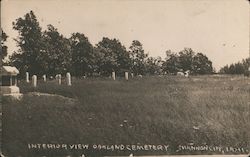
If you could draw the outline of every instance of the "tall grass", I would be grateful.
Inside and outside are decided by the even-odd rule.
[[[115,81],[107,79],[87,79],[83,80],[73,79],[73,86],[59,85],[52,81],[45,83],[39,82],[35,89],[25,82],[21,82],[19,85],[24,96],[20,102],[8,99],[3,100],[3,110],[4,114],[3,118],[3,135],[4,153],[12,155],[21,154],[34,156],[35,153],[27,150],[27,143],[74,143],[97,144],[167,144],[174,148],[181,144],[186,144],[193,143],[197,145],[205,145],[232,146],[250,149],[250,86],[249,84],[250,80],[242,77],[225,77],[199,76],[190,78],[168,77],[147,77],[126,81],[122,79]],[[65,97],[53,96],[37,96],[28,93],[33,91],[61,95]],[[176,154],[174,149],[167,153]],[[94,152],[85,152],[90,154]]]

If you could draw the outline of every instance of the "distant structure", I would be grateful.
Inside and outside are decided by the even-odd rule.
[[[187,77],[189,77],[190,71],[191,70],[188,70],[184,72],[184,76]]]
[[[185,76],[185,74],[184,73],[180,71],[179,73],[178,71],[176,75],[179,76]]]
[[[22,95],[20,92],[19,87],[17,87],[17,76],[19,73],[18,69],[16,67],[8,66],[2,66],[0,70],[0,90],[0,94],[4,96],[12,96],[18,98]]]

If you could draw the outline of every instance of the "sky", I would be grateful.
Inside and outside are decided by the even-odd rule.
[[[43,30],[46,30],[48,24],[51,24],[57,28],[59,32],[68,38],[72,33],[79,32],[85,34],[93,45],[97,44],[103,37],[116,38],[128,49],[133,40],[139,40],[143,45],[144,51],[153,57],[161,56],[164,60],[166,50],[171,50],[177,53],[186,47],[191,48],[196,52],[204,53],[213,62],[213,66],[218,70],[225,65],[240,61],[250,55],[249,45],[250,29],[250,22],[249,2],[246,0],[2,0],[1,9],[1,26],[9,37],[7,43],[9,54],[18,49],[14,40],[18,35],[17,31],[12,29],[12,24],[17,18],[22,17],[31,10],[33,10]]]

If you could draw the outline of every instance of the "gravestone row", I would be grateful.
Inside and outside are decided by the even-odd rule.
[[[115,72],[112,72],[111,77],[113,80],[116,80],[116,76]],[[127,80],[129,80],[129,73],[127,72],[125,72],[125,80],[129,81]],[[131,78],[135,77],[134,76],[133,72],[132,74],[131,72]]]
[[[66,73],[66,83],[69,87],[70,86],[72,85],[71,81],[71,77],[70,73]],[[32,79],[32,85],[33,87],[37,87],[37,75],[33,75],[31,81]],[[56,78],[58,84],[61,85],[62,81],[61,82],[62,77],[61,74],[57,74],[55,78]],[[30,73],[26,72],[26,82],[29,83],[29,74]],[[43,75],[42,77],[44,82],[46,82],[46,75]]]
[[[71,80],[71,75],[68,71],[66,74],[66,83],[69,87],[70,86],[72,85]],[[56,80],[59,85],[63,84],[62,83],[62,76],[61,74],[57,74],[55,77]],[[37,87],[37,75],[33,75],[31,81],[32,79],[32,85],[33,87]],[[26,81],[27,83],[31,82],[29,80],[29,74],[30,73],[26,72]],[[114,72],[112,72],[111,76],[113,80],[116,80],[116,73]],[[125,80],[127,80],[128,82],[129,78],[129,73],[127,72],[125,72]],[[47,79],[46,75],[43,75],[42,78],[45,83],[47,80]],[[133,72],[132,74],[131,72],[131,78],[135,77],[134,76]],[[139,75],[139,77],[142,77],[142,75]]]

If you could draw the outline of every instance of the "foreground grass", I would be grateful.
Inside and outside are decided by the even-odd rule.
[[[43,151],[38,152],[34,152],[27,150],[27,143],[73,143],[96,144],[163,144],[170,145],[171,149],[167,152],[135,152],[135,154],[179,154],[200,154],[202,153],[211,154],[211,152],[176,152],[177,145],[183,145],[192,143],[196,145],[223,146],[227,146],[238,147],[246,149],[250,149],[250,90],[249,79],[238,77],[200,77],[187,78],[167,77],[160,78],[158,77],[148,77],[126,81],[122,80],[112,81],[108,79],[99,79],[73,80],[73,85],[70,87],[63,85],[59,86],[53,81],[38,84],[39,86],[35,89],[28,84],[21,82],[20,87],[24,96],[22,100],[18,102],[14,100],[6,99],[3,100],[3,128],[4,126],[3,135],[4,153],[11,155],[21,154],[34,156],[38,153],[43,154]],[[129,152],[93,152],[87,149],[84,153],[92,155],[115,154],[127,155]],[[34,91],[65,96],[65,98],[54,96],[35,96],[28,93]],[[61,153],[83,153],[83,151],[76,152],[64,151],[60,150]],[[52,151],[52,156],[60,152]]]

